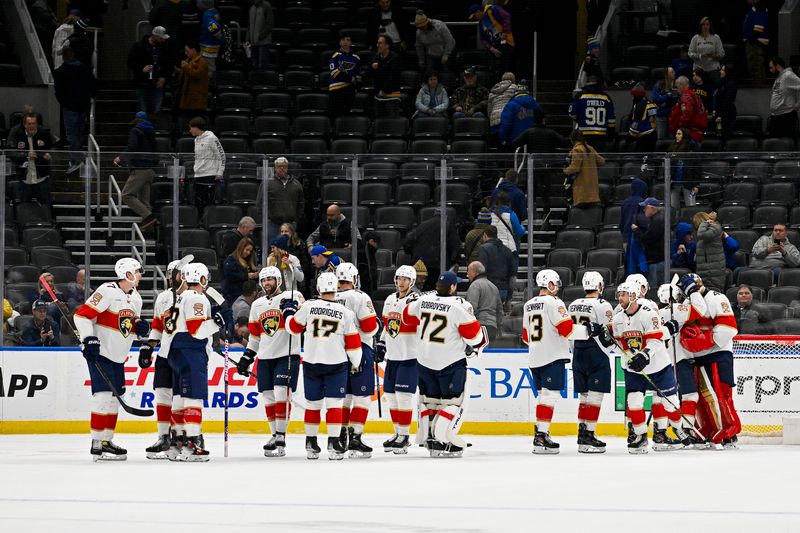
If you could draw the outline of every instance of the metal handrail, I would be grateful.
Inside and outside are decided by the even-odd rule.
[[[32,53],[34,54],[36,65],[43,83],[47,85],[53,85],[53,78],[48,59],[40,42],[34,25],[27,6],[25,0],[15,0],[15,7],[20,16],[19,17],[23,27],[14,29],[25,34]],[[21,16],[24,14],[28,16]]]
[[[98,144],[93,134],[90,134],[87,142],[87,154],[86,163],[91,166],[85,170],[90,177],[92,169],[95,173],[97,181],[97,198],[96,207],[98,215],[101,213],[101,190],[100,167],[100,162],[101,152]],[[91,155],[96,154],[96,161]],[[88,196],[85,201],[89,202]]]
[[[108,239],[113,239],[112,220],[114,216],[120,216],[122,211],[122,194],[115,176],[113,174],[109,175],[108,198],[108,219],[107,223],[108,231]],[[115,202],[114,195],[115,191],[117,198]]]
[[[142,233],[138,223],[133,223],[131,231],[131,254],[142,266],[143,272],[146,268],[147,248],[147,242]],[[156,273],[154,270],[153,283],[153,292],[154,300],[158,293],[156,285]],[[137,244],[141,243],[141,254],[137,245]],[[155,268],[158,269],[157,265]]]

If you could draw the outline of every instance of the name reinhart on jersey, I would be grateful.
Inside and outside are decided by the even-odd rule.
[[[525,311],[530,311],[543,310],[544,308],[544,302],[534,302],[527,304],[525,307]]]

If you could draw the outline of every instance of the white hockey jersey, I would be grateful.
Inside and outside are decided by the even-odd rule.
[[[631,315],[624,311],[615,315],[611,327],[612,333],[619,343],[627,353],[628,357],[621,353],[623,369],[628,370],[628,358],[646,347],[649,348],[650,361],[642,372],[652,374],[659,371],[672,364],[671,359],[664,345],[661,318],[655,309],[647,306],[639,305],[636,311]]]
[[[188,340],[202,341],[198,346],[202,344],[207,354],[211,355],[211,344],[210,340],[219,330],[211,315],[211,303],[206,295],[193,289],[186,289],[178,298],[175,305],[177,316],[175,322],[175,332],[170,346],[182,346]]]
[[[697,357],[723,351],[733,351],[733,339],[738,332],[737,324],[732,309],[730,302],[725,295],[716,291],[707,290],[703,296],[707,307],[705,315],[697,320],[697,325],[703,330],[712,330],[714,346],[707,350],[695,353],[694,356]]]
[[[170,317],[174,298],[177,302],[177,296],[173,296],[173,291],[169,289],[163,291],[158,295],[154,304],[154,316],[151,325],[150,340],[155,340],[159,341],[159,348],[156,354],[158,356],[167,357],[172,336],[174,334],[175,316]],[[166,325],[169,325],[170,332],[165,331]]]
[[[663,323],[671,320],[675,320],[681,328],[685,325],[695,322],[705,315],[707,308],[706,303],[701,294],[698,292],[692,294],[689,300],[681,303],[671,303],[672,311],[669,306],[662,308],[659,312]],[[668,351],[671,355],[673,348],[675,352],[675,362],[684,360],[694,358],[695,354],[686,350],[681,344],[679,340],[679,334],[670,338]],[[669,331],[665,328],[663,328],[666,341]]]
[[[574,324],[581,324],[596,323],[605,326],[609,326],[613,319],[614,313],[611,305],[608,301],[601,298],[580,298],[575,300],[569,305],[568,312]],[[604,347],[596,337],[593,341],[608,354],[610,349]],[[575,342],[585,342],[576,340]]]
[[[483,340],[483,334],[470,303],[458,296],[440,296],[434,293],[424,295],[409,303],[403,311],[402,322],[407,326],[417,328],[418,346],[418,363],[432,370],[440,370],[456,362],[466,358],[465,351],[467,345],[475,346]]]
[[[91,336],[97,337],[100,342],[100,353],[108,359],[117,363],[124,363],[127,358],[131,346],[136,336],[134,330],[135,322],[140,315],[142,307],[142,298],[136,289],[132,289],[130,293],[125,293],[116,282],[109,282],[101,285],[74,314],[74,322],[81,339]]]
[[[354,313],[356,320],[356,324],[362,343],[372,346],[372,341],[375,334],[378,330],[378,319],[371,298],[365,293],[357,289],[344,290],[336,293],[335,301],[343,305]]]
[[[640,297],[636,299],[640,306],[646,306],[650,308],[655,310],[660,307],[653,301],[646,298]],[[623,312],[621,305],[617,304],[613,310],[614,316],[618,313]]]
[[[572,333],[574,325],[565,305],[562,300],[551,295],[534,296],[525,303],[523,310],[523,322],[522,341],[528,346],[529,362],[529,368],[536,368],[544,366],[559,360],[571,360],[568,336]]]
[[[255,300],[251,306],[249,318],[249,329],[250,333],[247,348],[256,352],[259,360],[275,359],[289,355],[289,340],[292,336],[291,349],[291,354],[299,355],[301,351],[301,340],[300,335],[292,335],[285,328],[284,320],[280,309],[281,303],[285,300],[297,300],[300,305],[304,302],[302,294],[297,291],[286,291],[271,297],[263,296]]]
[[[304,303],[294,315],[289,318],[287,327],[291,333],[296,334],[304,333],[304,343],[303,362],[332,365],[345,362],[349,359],[353,366],[359,366],[361,359],[361,339],[358,333],[353,312],[338,302],[319,299],[313,299]]]
[[[403,311],[408,304],[419,298],[419,293],[410,292],[407,296],[400,298],[396,292],[389,295],[385,300],[382,319],[384,327],[380,337],[386,344],[386,359],[396,361],[412,360],[417,358],[418,346],[417,328],[416,324],[403,323]]]

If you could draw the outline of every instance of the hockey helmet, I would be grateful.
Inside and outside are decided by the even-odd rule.
[[[117,261],[115,265],[115,272],[118,280],[122,280],[127,279],[127,274],[131,274],[135,276],[136,272],[141,272],[142,267],[140,262],[138,260],[131,258],[124,258]]]
[[[174,271],[176,267],[180,264],[180,260],[173,260],[168,264],[167,268],[167,272],[168,276],[172,271]]]
[[[659,286],[657,291],[657,295],[660,302],[664,304],[668,304],[674,302],[679,302],[683,300],[683,294],[677,286],[669,284],[663,284]]]
[[[282,276],[280,271],[277,267],[273,266],[268,266],[261,269],[259,273],[259,283],[263,283],[264,280],[268,278],[275,278],[277,282],[277,286],[280,287],[282,280]]]
[[[626,278],[625,283],[631,283],[635,285],[641,292],[637,295],[642,295],[642,293],[646,293],[650,288],[649,283],[645,276],[637,273],[638,274],[631,274]],[[640,290],[644,287],[644,291]]]
[[[416,271],[414,267],[409,265],[402,265],[395,271],[394,279],[395,285],[398,278],[401,277],[408,278],[410,281],[412,287],[416,280]]]
[[[560,288],[562,285],[559,275],[554,270],[548,269],[544,269],[537,273],[536,278],[536,283],[538,287],[543,288],[548,288],[551,281],[556,287]]]
[[[604,280],[601,274],[595,271],[588,271],[584,273],[582,280],[582,284],[584,291],[602,291],[604,287]]]
[[[338,287],[338,282],[337,278],[335,274],[331,272],[325,272],[320,274],[317,280],[316,286],[319,293],[322,294],[336,292]]]
[[[349,262],[341,262],[336,268],[336,276],[339,282],[347,282],[352,283],[356,285],[359,274],[357,267],[353,264]]]
[[[627,294],[632,301],[638,299],[639,295],[639,287],[637,284],[626,281],[619,285],[616,290],[617,299],[620,294]]]
[[[209,270],[203,263],[190,263],[183,271],[186,283],[193,284],[199,283],[205,287],[210,281]],[[205,279],[205,283],[201,282],[204,277]]]

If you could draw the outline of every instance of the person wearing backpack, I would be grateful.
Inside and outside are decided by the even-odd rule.
[[[708,118],[706,110],[701,99],[690,87],[688,78],[681,76],[676,81],[676,86],[680,93],[678,101],[672,109],[669,119],[669,128],[672,135],[680,128],[685,127],[689,131],[691,139],[697,142],[701,142],[704,136],[704,132],[708,124]]]
[[[129,171],[129,175],[122,191],[122,201],[143,219],[138,225],[142,231],[157,223],[157,218],[152,212],[150,204],[150,189],[155,176],[153,169],[154,164],[153,155],[155,151],[155,134],[153,124],[149,121],[145,112],[139,111],[134,118],[134,126],[130,131],[128,137],[128,143],[124,153],[116,157],[113,162],[118,167],[123,160]]]

